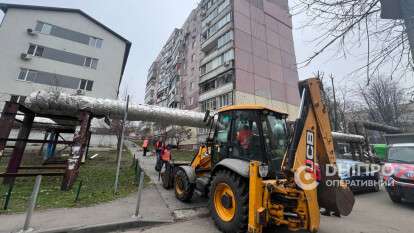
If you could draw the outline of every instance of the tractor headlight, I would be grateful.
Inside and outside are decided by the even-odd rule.
[[[259,166],[259,173],[260,177],[264,178],[268,176],[269,171],[269,167],[270,166],[266,165],[263,164]]]

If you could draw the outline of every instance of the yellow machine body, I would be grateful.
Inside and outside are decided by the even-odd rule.
[[[231,230],[225,226],[239,219],[237,213],[240,201],[238,197],[245,195],[234,189],[234,183],[246,182],[245,186],[241,185],[240,190],[247,186],[244,192],[248,192],[247,228],[248,232],[261,233],[263,228],[271,225],[280,226],[287,226],[289,230],[295,231],[300,230],[306,230],[310,232],[317,232],[320,224],[320,207],[335,211],[343,215],[347,215],[351,212],[354,201],[352,193],[346,185],[342,184],[338,187],[325,187],[324,182],[329,179],[339,179],[337,175],[333,177],[326,177],[319,171],[329,165],[335,166],[336,161],[334,151],[330,122],[326,107],[322,101],[320,79],[307,79],[301,83],[303,89],[308,102],[304,104],[302,118],[296,123],[294,135],[290,142],[291,146],[286,152],[280,170],[284,175],[275,179],[262,178],[261,170],[267,164],[257,161],[248,161],[248,177],[238,177],[237,171],[230,173],[222,172],[220,176],[231,174],[235,182],[226,182],[224,178],[218,178],[216,182],[213,177],[219,173],[212,162],[211,153],[213,145],[207,143],[200,148],[190,165],[194,170],[197,178],[212,174],[211,186],[209,197],[216,217],[212,218],[222,226],[222,230],[228,232],[236,232],[243,228]],[[277,110],[258,105],[236,105],[219,109],[218,114],[225,112],[237,110],[263,110],[272,111],[282,115],[287,114]]]

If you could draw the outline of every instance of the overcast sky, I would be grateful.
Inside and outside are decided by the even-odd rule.
[[[143,103],[147,71],[152,62],[175,27],[181,27],[191,10],[197,6],[197,0],[94,0],[15,0],[11,1],[1,0],[0,1],[7,3],[41,5],[80,9],[120,34],[132,42],[132,47],[124,75],[123,79],[122,88],[127,87],[135,103]],[[314,73],[319,70],[323,71],[327,74],[334,73],[338,87],[345,85],[349,81],[362,78],[348,76],[351,71],[355,69],[364,62],[361,56],[352,57],[347,60],[343,59],[334,59],[331,54],[326,54],[315,61],[306,67],[299,69],[299,78],[304,79],[310,77]],[[313,53],[313,48],[310,41],[315,35],[315,30],[301,30],[297,29],[306,18],[299,16],[293,17],[295,48],[298,63],[301,62]],[[364,53],[358,50],[354,54],[356,55]]]

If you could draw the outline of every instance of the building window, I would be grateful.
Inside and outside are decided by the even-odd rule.
[[[86,80],[82,79],[81,81],[80,79],[79,88],[81,90],[92,91],[93,81],[89,80]]]
[[[210,22],[214,19],[225,9],[230,5],[230,0],[225,0],[216,8],[212,11],[211,12],[202,22],[202,26],[203,28],[209,25]]]
[[[62,75],[51,73],[39,71],[22,68],[16,80],[32,82],[34,83],[57,87],[67,88],[72,89],[80,89],[88,91],[92,91],[93,85],[93,81],[81,79],[73,77]]]
[[[44,47],[38,45],[34,45],[32,43],[29,47],[27,54],[34,56],[38,56],[41,57],[43,56],[44,48]]]
[[[230,71],[228,72],[223,74],[218,76],[218,77],[211,80],[209,80],[200,84],[200,94],[202,94],[223,86],[233,81],[233,75],[232,71]]]
[[[204,65],[200,68],[202,75],[208,73],[213,70],[214,70],[220,66],[234,59],[234,50],[232,49],[222,54],[222,55],[215,58],[209,62]]]
[[[18,80],[25,81],[27,81],[29,70],[25,69],[21,69],[20,74],[19,72]]]
[[[192,43],[192,47],[194,50],[196,43],[196,41],[198,40],[194,39]]]
[[[189,98],[188,105],[190,106],[194,104],[194,97],[190,97],[192,98]]]
[[[195,54],[192,54],[191,59],[192,62],[196,61],[195,60]]]
[[[102,48],[102,46],[103,40],[99,38],[91,37],[90,36],[89,42],[89,46],[95,47],[98,48]]]
[[[84,60],[84,66],[90,68],[96,69],[97,67],[98,59],[89,57],[85,57]]]
[[[50,34],[52,30],[53,26],[49,24],[43,23],[42,27],[41,28],[40,32],[46,34]]]
[[[215,24],[208,29],[204,35],[205,39],[207,39],[209,38],[226,25],[231,21],[231,13],[228,13],[227,15],[222,18]]]
[[[217,44],[217,48],[220,48],[225,45],[229,42],[233,40],[233,31],[229,31],[219,38]]]
[[[87,45],[98,48],[102,48],[103,40],[99,38],[79,32],[47,23],[39,21],[38,20],[35,30],[41,33],[53,36],[60,38]]]
[[[232,92],[231,92],[218,96],[212,98],[201,102],[201,110],[202,112],[206,112],[208,110],[212,111],[228,105],[232,105]]]

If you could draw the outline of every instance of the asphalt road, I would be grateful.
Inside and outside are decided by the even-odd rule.
[[[356,196],[356,203],[353,211],[350,216],[338,218],[336,217],[328,217],[322,216],[320,231],[318,232],[325,233],[394,233],[399,232],[403,233],[410,232],[414,232],[413,220],[414,210],[414,203],[395,204],[391,202],[384,190],[377,193],[360,194]],[[167,225],[160,226],[147,229],[141,229],[126,231],[130,233],[136,233],[140,232],[147,233],[169,233],[186,232],[209,233],[219,232],[210,218],[197,218],[190,220]],[[287,230],[277,229],[277,233],[288,232]],[[267,232],[276,232],[274,229]]]

